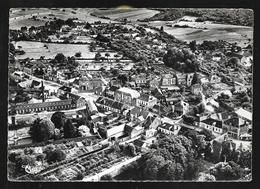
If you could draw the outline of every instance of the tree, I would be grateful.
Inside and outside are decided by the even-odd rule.
[[[84,28],[86,29],[90,29],[91,28],[91,24],[87,22]]]
[[[51,121],[54,123],[55,127],[56,128],[60,129],[64,127],[66,119],[65,113],[63,112],[58,112],[60,111],[56,112],[51,116]]]
[[[113,179],[113,177],[109,174],[105,174],[107,175],[104,175],[99,179],[104,180],[112,181]]]
[[[46,141],[50,139],[54,136],[54,129],[55,127],[51,120],[47,119],[48,118],[41,119],[37,118],[39,119],[36,119],[30,128],[29,133],[31,135],[34,142],[39,142]]]
[[[46,158],[48,163],[50,164],[54,162],[58,162],[64,160],[66,158],[66,154],[61,150],[60,149],[56,149],[52,151],[51,150],[48,154],[47,152]]]
[[[126,75],[124,74],[120,74],[119,76],[118,74],[118,79],[123,83],[121,84],[125,85],[128,79]]]
[[[81,57],[81,52],[77,52],[76,54],[75,52],[75,57]]]
[[[72,121],[71,119],[68,119],[65,124],[64,127],[64,138],[71,138],[76,137],[77,132],[75,127],[73,126]]]
[[[106,58],[107,56],[107,61],[109,61],[108,57],[110,57],[110,53],[105,53]]]
[[[59,53],[55,56],[54,60],[59,63],[63,63],[67,61],[67,60],[63,53]]]
[[[101,53],[99,52],[98,51],[95,55],[95,60],[98,61],[101,59]]]
[[[196,44],[196,40],[194,40],[190,42],[189,45],[190,49],[194,52],[197,48]]]
[[[157,175],[159,170],[165,163],[164,157],[155,155],[153,156],[149,159],[146,162],[146,166],[144,170],[144,175],[145,179],[151,180],[155,180],[157,179]]]
[[[158,174],[158,179],[161,180],[175,180],[175,172],[176,166],[175,162],[169,161],[168,161],[159,169]]]

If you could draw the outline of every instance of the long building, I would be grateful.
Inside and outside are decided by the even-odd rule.
[[[17,114],[27,114],[35,112],[46,111],[53,111],[66,110],[75,108],[79,108],[85,106],[86,102],[84,98],[80,97],[76,97],[78,98],[71,98],[63,100],[49,102],[33,103],[32,104],[24,103],[17,104],[11,108],[15,108],[14,109]]]

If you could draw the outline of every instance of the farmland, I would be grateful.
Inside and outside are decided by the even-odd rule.
[[[45,43],[38,42],[24,41],[19,41],[15,43],[17,46],[21,46],[25,53],[24,55],[18,55],[17,58],[20,59],[24,59],[28,57],[31,58],[38,59],[42,56],[45,56],[45,58],[53,58],[55,57],[57,53],[62,53],[66,56],[74,56],[76,52],[81,52],[82,59],[83,58],[94,58],[95,56],[95,52],[90,52],[89,49],[89,45],[83,44],[62,44],[50,43],[46,43],[47,47],[48,48],[44,47]]]
[[[164,31],[176,37],[177,39],[182,40],[189,42],[195,39],[197,42],[201,42],[205,40],[209,40],[213,41],[220,40],[225,40],[229,42],[237,42],[242,46],[246,46],[252,40],[253,36],[253,29],[252,27],[232,25],[226,24],[216,24],[208,21],[204,22],[195,22],[193,17],[188,17],[186,16],[176,21],[151,21],[148,25],[159,28],[162,26],[164,27]],[[184,26],[186,27],[174,27],[174,25]],[[166,25],[173,25],[169,26]]]
[[[149,18],[153,16],[158,13],[159,13],[159,11],[146,9],[133,9],[133,8],[131,9],[124,10],[118,9],[98,10],[94,11],[93,14],[100,17],[103,16],[107,17],[113,20],[120,19],[128,18],[127,19],[127,20],[134,21],[142,19]]]
[[[86,9],[80,8],[76,10],[74,9],[69,8],[59,9],[48,9],[45,8],[41,9],[26,9],[28,10],[24,11],[21,9],[11,9],[10,15],[9,24],[10,29],[19,29],[23,26],[28,26],[26,27],[35,26],[39,26],[43,25],[48,21],[54,20],[55,18],[57,19],[61,19],[65,20],[69,18],[76,18],[79,20],[83,21],[88,20],[88,22],[92,23],[96,21],[101,21],[105,23],[110,22],[110,20],[98,18],[99,17],[91,16],[90,13],[94,10],[92,9]],[[36,20],[31,19],[32,16],[36,16]]]

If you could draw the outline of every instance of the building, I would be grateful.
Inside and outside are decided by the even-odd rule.
[[[104,80],[104,79],[100,77],[96,78],[91,78],[84,76],[79,79],[79,90],[80,92],[84,92],[91,91],[99,87],[105,86],[109,83],[108,82]]]
[[[146,129],[157,129],[157,128],[162,122],[160,118],[156,116],[148,116],[144,122],[143,123],[143,127]]]
[[[220,77],[215,74],[211,74],[209,78],[209,82],[212,83],[220,83],[221,81],[221,77]]]
[[[141,94],[140,97],[139,96],[136,100],[136,106],[141,107],[149,108],[155,106],[153,105],[157,104],[157,99],[154,97],[150,95],[146,94]]]
[[[228,119],[223,122],[223,128],[224,132],[227,132],[229,136],[236,139],[240,139],[240,136],[247,133],[248,129],[248,124],[242,119],[238,117],[233,117],[229,119]]]
[[[213,132],[214,133],[218,134],[222,134],[223,132],[223,128],[222,121],[213,119],[211,118],[207,118],[209,119],[206,119],[200,122],[200,127],[204,128]]]
[[[170,86],[173,86],[177,84],[176,81],[176,76],[171,74],[166,74],[162,76],[161,81],[161,86],[159,87],[164,88],[166,88]]]
[[[131,137],[129,138],[134,138],[140,135],[144,132],[144,128],[140,126],[132,126],[128,124],[126,124],[125,127],[125,133],[129,136]]]
[[[202,86],[199,84],[195,84],[191,86],[191,93],[195,95],[199,95],[203,90]]]
[[[121,88],[116,91],[115,92],[115,100],[121,102],[122,102],[129,105],[134,105],[134,100],[139,97],[140,97],[140,93],[138,91],[128,88],[124,87],[122,88]]]
[[[176,103],[173,107],[173,112],[179,113],[178,114],[178,115],[182,115],[187,113],[189,106],[189,104],[188,103],[183,101],[182,99],[180,102]]]
[[[89,100],[87,100],[86,103],[86,110],[90,116],[91,115],[98,113],[98,110],[96,106],[93,101]]]
[[[186,86],[187,82],[187,78],[186,74],[181,73],[177,73],[176,75],[177,79],[177,84],[181,86],[184,85],[182,86]]]
[[[102,108],[106,111],[110,111],[118,113],[122,112],[123,110],[127,108],[127,105],[126,105],[122,103],[111,99],[106,97],[99,97],[96,102],[97,105]]]
[[[191,86],[194,74],[195,73],[190,73],[188,74],[187,75],[187,86],[190,87]]]
[[[76,91],[76,90],[70,87],[65,86],[61,86],[63,87],[58,88],[57,93],[58,96],[61,96],[66,95],[71,93],[75,93]]]
[[[105,96],[106,96],[113,99],[115,98],[115,91],[116,91],[121,87],[116,86],[113,86],[109,87],[109,88],[105,90]]]
[[[144,86],[146,85],[147,81],[146,75],[144,74],[140,74],[134,77],[134,81],[137,87]]]
[[[148,82],[149,87],[152,88],[158,88],[160,85],[160,81],[161,79],[157,77],[150,79]]]
[[[24,103],[16,104],[14,107],[17,114],[27,114],[35,112],[48,111],[56,111],[65,110],[82,107],[85,106],[85,99],[84,99],[80,97],[76,99],[71,99],[73,98],[63,100],[47,102],[31,103],[32,104]]]
[[[179,130],[180,130],[181,126],[180,126],[176,124],[177,125],[172,125],[168,123],[164,123],[160,125],[159,125],[157,129],[158,131],[163,133],[167,135],[177,135]]]
[[[252,123],[252,113],[242,108],[239,108],[239,109],[235,111],[236,115],[241,118],[244,119],[244,120],[250,122],[248,123]]]

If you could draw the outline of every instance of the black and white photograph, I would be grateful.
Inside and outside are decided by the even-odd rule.
[[[8,94],[7,169],[9,181],[14,182],[143,182],[252,182],[253,116],[253,56],[254,10],[244,8],[136,8],[126,5],[112,8],[34,8],[22,7],[9,9]]]

